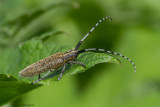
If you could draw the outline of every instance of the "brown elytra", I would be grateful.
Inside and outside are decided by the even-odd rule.
[[[77,56],[77,51],[76,51],[72,50],[74,51],[64,53],[58,52],[52,55],[42,59],[28,66],[21,71],[20,70],[20,74],[19,72],[20,76],[27,77],[31,77],[37,75],[46,71],[51,70],[57,69],[61,67],[66,63],[69,61],[75,60]]]

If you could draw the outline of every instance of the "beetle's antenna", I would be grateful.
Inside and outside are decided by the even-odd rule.
[[[98,21],[100,22],[96,23],[96,25],[84,36],[81,40],[81,42],[80,40],[75,49],[76,51],[80,46],[85,38],[89,36],[90,34],[99,24],[100,23],[106,19],[108,19],[109,18],[111,22],[112,20],[112,18],[110,16],[106,16],[108,17],[105,17]]]
[[[90,48],[91,49],[86,49],[78,51],[78,54],[89,51],[101,51],[111,54],[117,55],[122,57],[126,59],[131,62],[135,69],[135,73],[136,71],[136,66],[132,60],[125,56],[121,54],[114,52],[109,51],[104,49]]]

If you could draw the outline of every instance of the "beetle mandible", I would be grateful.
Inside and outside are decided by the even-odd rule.
[[[99,24],[100,23],[106,19],[111,19],[108,21],[112,21],[112,18],[110,16],[106,16],[108,17],[105,17],[100,20],[99,21],[78,43],[75,48],[76,49],[70,50],[69,49],[66,53],[58,52],[52,55],[42,59],[28,66],[21,71],[19,72],[20,76],[27,77],[31,77],[36,75],[40,75],[39,76],[38,80],[34,81],[33,84],[37,83],[41,80],[42,80],[46,77],[47,77],[50,72],[61,67],[62,67],[62,70],[59,77],[58,76],[58,80],[60,80],[65,70],[66,64],[69,63],[78,64],[84,67],[85,67],[85,64],[81,63],[76,60],[78,55],[84,52],[93,51],[100,51],[120,56],[126,59],[131,62],[135,69],[135,73],[136,71],[136,67],[135,65],[130,59],[123,55],[118,53],[109,51],[104,49],[91,48],[82,50],[78,50],[82,43],[90,34]],[[40,74],[41,73],[45,72],[47,71],[48,71],[41,79]]]

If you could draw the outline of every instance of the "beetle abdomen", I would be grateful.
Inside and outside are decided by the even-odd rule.
[[[34,63],[30,65],[21,71],[19,72],[20,76],[26,77],[30,77],[44,72],[52,69],[56,69],[62,66],[64,63],[63,58],[62,60],[63,53],[59,52],[57,53],[42,59],[41,60]]]

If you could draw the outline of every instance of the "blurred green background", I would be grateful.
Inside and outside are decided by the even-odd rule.
[[[51,83],[49,85],[45,85],[26,94],[11,103],[4,105],[5,106],[17,106],[13,103],[18,102],[24,106],[29,105],[37,107],[79,107],[160,107],[160,68],[159,64],[160,58],[160,29],[159,31],[160,23],[160,1],[156,0],[104,0],[44,0],[0,0],[0,25],[2,25],[10,20],[13,20],[25,13],[29,14],[34,10],[41,8],[45,8],[53,4],[61,4],[56,7],[49,10],[39,17],[34,19],[30,24],[20,23],[16,22],[17,26],[21,24],[24,25],[23,28],[18,28],[12,29],[12,26],[8,27],[7,31],[11,34],[16,32],[16,29],[23,29],[16,37],[8,35],[7,38],[1,31],[0,36],[0,55],[3,56],[1,53],[9,48],[18,46],[25,41],[54,29],[66,32],[67,33],[56,36],[57,40],[55,44],[63,46],[65,45],[75,47],[79,40],[102,18],[106,16],[112,16],[113,21],[109,23],[107,21],[100,24],[100,26],[86,39],[80,49],[91,48],[102,48],[125,55],[131,59],[137,65],[137,73],[134,73],[134,69],[128,61],[122,58],[122,66],[114,64],[99,64],[88,70],[87,72],[63,78],[59,82]],[[2,61],[0,61],[0,65],[4,65]]]

